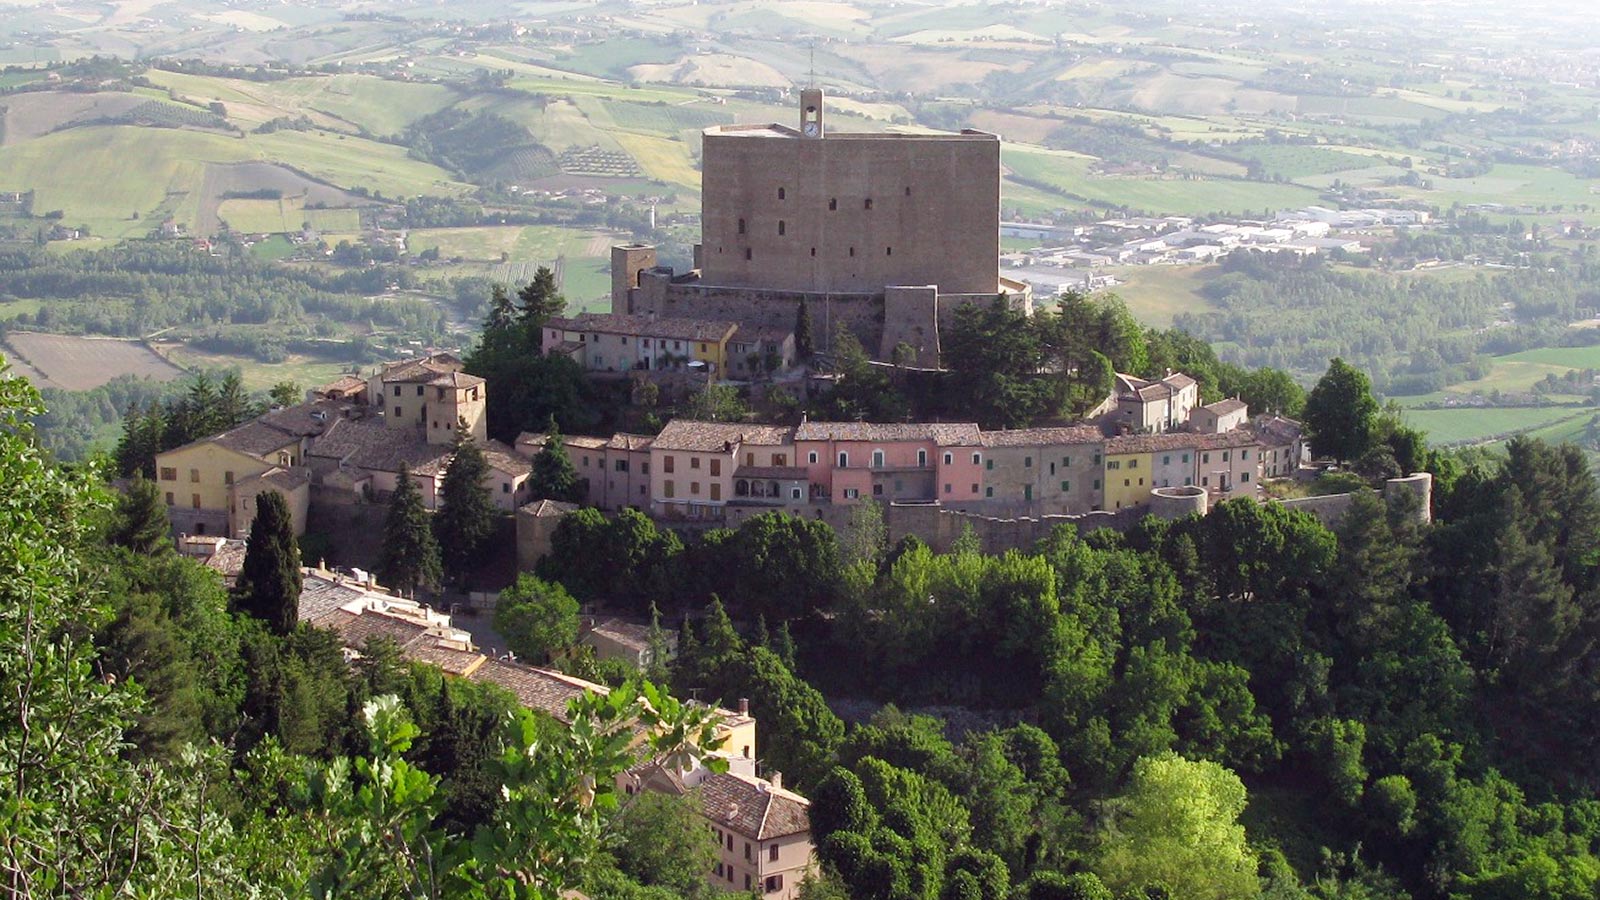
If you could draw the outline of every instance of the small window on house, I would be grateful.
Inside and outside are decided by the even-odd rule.
[[[232,485],[234,482],[234,474],[231,470],[224,473],[224,485]]]
[[[977,452],[972,455],[972,465],[979,465],[981,457]]]
[[[818,452],[813,451],[808,454],[808,462],[811,464],[816,464],[818,461]]]
[[[510,493],[511,487],[509,483],[503,482],[501,484],[502,489],[502,493]]]
[[[830,198],[829,203],[829,211],[837,211],[837,198]]]
[[[953,464],[953,454],[949,452],[945,452],[943,455],[943,464],[948,465]]]
[[[874,496],[880,496],[884,493],[883,488],[884,487],[881,483],[879,484],[874,484],[872,492]]]
[[[885,464],[885,455],[883,450],[874,450],[872,453],[872,468],[883,468]]]
[[[195,509],[201,509],[201,504],[200,496],[197,492],[192,495],[192,507]]]
[[[171,506],[175,505],[174,502],[174,496],[173,492],[165,492],[165,501],[166,505]]]
[[[698,495],[700,492],[700,482],[696,481],[691,481],[690,490],[690,495]]]
[[[1101,454],[1097,452],[1093,455],[1092,461],[1094,465],[1099,465],[1101,462]]]
[[[675,457],[669,455],[664,457],[663,464],[663,472],[669,474],[675,472]]]
[[[1060,482],[1060,490],[1063,492],[1070,492],[1070,482],[1065,480]]]
[[[892,247],[886,247],[886,256],[892,256]]]
[[[785,235],[786,231],[786,224],[783,220],[779,220],[778,225],[777,231],[779,236]]]
[[[1190,454],[1184,452],[1181,456],[1181,463],[1190,463]]]
[[[810,250],[810,256],[815,258],[816,254],[816,247],[811,247]]]
[[[200,475],[199,470],[195,468],[191,468],[189,471],[189,479],[191,483],[198,483],[200,480]]]
[[[162,467],[160,471],[160,480],[167,481],[175,481],[177,478],[177,471],[175,467]]]
[[[698,457],[690,457],[690,469],[695,470],[701,468],[701,459]]]
[[[1093,490],[1101,490],[1101,480],[1096,478],[1093,482]]]
[[[802,499],[802,492],[801,488],[795,487],[791,489],[791,499],[796,500]]]
[[[912,190],[910,186],[906,186],[904,189],[904,196],[911,196]]]
[[[985,496],[988,498],[992,498],[994,495],[994,487],[985,487]]]
[[[873,202],[872,198],[865,198],[864,203],[864,209],[869,210],[873,209]]]
[[[740,217],[737,224],[738,234],[742,235],[746,233],[746,220]]]
[[[1025,456],[1024,465],[1025,468],[1031,468],[1033,464],[1032,456]]]
[[[420,397],[425,395],[425,386],[419,385],[416,390],[416,395]]]
[[[775,843],[769,847],[769,861],[777,862],[779,858],[779,846]]]
[[[780,201],[786,199],[786,193],[785,188],[779,187],[777,190],[777,197]]]
[[[398,406],[394,407],[394,409],[396,418],[400,418],[403,417],[403,408]]]
[[[1245,472],[1240,475],[1240,481],[1247,484],[1250,480],[1250,473]]]
[[[1128,465],[1129,469],[1137,469],[1138,458],[1133,459],[1129,460]]]
[[[919,449],[917,453],[917,463],[918,467],[927,467],[927,450]]]
[[[945,483],[943,487],[943,492],[948,495],[952,493],[952,485],[949,483]]]
[[[710,462],[710,474],[713,476],[720,476],[721,463],[721,459],[712,459]]]
[[[971,485],[971,493],[975,495],[979,492],[979,485],[975,483]]]
[[[393,395],[397,397],[401,396],[401,386],[395,385],[393,389]]]
[[[1170,465],[1170,455],[1163,455],[1162,460],[1162,466]]]
[[[838,455],[838,468],[848,468],[848,454],[844,452],[840,452]]]
[[[753,258],[752,249],[753,248],[745,247],[744,258],[748,261]]]
[[[986,461],[985,466],[986,470],[990,471],[994,470],[994,459],[990,459]]]
[[[782,890],[783,886],[783,876],[780,874],[766,877],[764,887],[766,893],[774,893]],[[776,850],[776,846],[772,849]]]

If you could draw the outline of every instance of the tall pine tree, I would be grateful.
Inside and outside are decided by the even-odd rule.
[[[1338,358],[1333,358],[1327,371],[1307,397],[1304,415],[1311,445],[1317,456],[1328,456],[1340,461],[1357,459],[1365,453],[1372,443],[1374,420],[1378,411],[1377,403],[1372,396],[1368,376]]]
[[[803,300],[798,304],[794,332],[796,357],[803,361],[809,360],[815,350],[811,318],[807,303]]]
[[[587,492],[584,482],[580,480],[565,448],[563,439],[553,415],[547,423],[545,444],[532,461],[530,483],[533,500],[547,499],[575,503],[582,503]]]
[[[518,297],[521,302],[519,319],[528,329],[530,334],[536,334],[538,329],[550,318],[560,316],[565,310],[566,300],[559,290],[554,273],[549,267],[540,266],[531,282],[518,291]]]
[[[292,517],[283,495],[276,491],[266,491],[256,496],[256,509],[241,570],[233,594],[235,608],[265,622],[273,632],[283,635],[293,632],[298,622],[298,602],[303,582],[299,549],[293,531]]]
[[[397,486],[392,496],[385,523],[384,540],[378,570],[379,577],[390,586],[410,596],[418,586],[437,586],[441,576],[440,552],[418,489],[410,479],[408,466],[402,461],[397,477]]]
[[[466,429],[458,430],[453,456],[440,488],[441,507],[434,517],[434,532],[440,547],[445,571],[453,578],[462,581],[475,565],[477,553],[493,532],[496,515],[489,492],[483,483],[489,469],[486,458]]]
[[[125,494],[118,498],[115,516],[109,536],[111,543],[128,548],[140,556],[152,556],[172,550],[173,546],[170,536],[170,526],[157,484],[145,478],[142,471],[137,471]]]

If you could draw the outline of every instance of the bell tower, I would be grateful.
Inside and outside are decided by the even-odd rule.
[[[801,105],[801,134],[807,138],[823,138],[823,92],[820,88],[812,87],[803,89],[800,93]]]

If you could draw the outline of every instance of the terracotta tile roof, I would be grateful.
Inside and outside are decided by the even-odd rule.
[[[1303,436],[1303,426],[1297,421],[1279,416],[1266,416],[1257,421],[1252,427],[1259,441],[1264,445],[1281,446],[1292,444]]]
[[[695,341],[719,342],[727,338],[739,327],[738,323],[731,321],[665,317],[653,318],[649,316],[600,313],[583,313],[575,317],[551,318],[546,327],[567,331]]]
[[[1218,449],[1228,449],[1242,447],[1259,446],[1259,441],[1255,435],[1247,430],[1241,429],[1215,434],[1201,434],[1196,436],[1201,439],[1198,448],[1203,450]]]
[[[526,513],[534,517],[556,517],[575,511],[580,508],[578,504],[545,499],[531,502],[518,509],[518,513]]]
[[[450,674],[461,676],[468,676],[487,661],[487,657],[482,653],[471,650],[464,650],[449,646],[442,642],[432,642],[420,641],[405,650],[405,655],[408,659],[433,665]]]
[[[342,642],[346,647],[361,650],[372,640],[386,638],[394,641],[405,652],[412,644],[422,641],[429,631],[425,625],[370,610],[363,610],[359,615],[341,611],[339,615],[330,616],[317,624],[322,627],[331,628],[340,634]]]
[[[1129,375],[1119,373],[1116,375],[1117,393],[1124,399],[1137,398],[1145,402],[1169,398],[1180,391],[1197,383],[1193,378],[1182,373],[1173,373],[1157,381],[1152,381]]]
[[[730,445],[780,446],[793,441],[794,428],[734,423],[704,422],[676,419],[669,423],[655,439],[651,449],[699,452],[722,452]]]
[[[608,448],[613,449],[631,451],[648,451],[656,439],[653,435],[639,435],[619,432],[613,435],[608,443]]]
[[[434,353],[423,357],[388,364],[382,367],[380,378],[383,383],[407,383],[420,382],[429,383],[439,376],[461,371],[465,367],[461,359],[449,353]]]
[[[298,466],[286,468],[274,466],[258,474],[239,479],[235,486],[240,486],[255,482],[260,482],[271,488],[283,491],[292,491],[309,484],[311,480],[311,471],[307,468]]]
[[[367,381],[356,375],[346,374],[330,382],[314,389],[314,393],[323,394],[331,392],[340,392],[345,393],[355,390],[367,388]]]
[[[1206,411],[1218,416],[1230,414],[1238,411],[1247,409],[1247,405],[1242,401],[1236,398],[1228,398],[1202,407]]]
[[[209,442],[257,458],[299,443],[300,437],[261,421],[251,421],[210,438],[205,438],[186,446]]]
[[[257,421],[295,436],[313,436],[323,433],[333,420],[353,415],[366,416],[366,407],[344,400],[317,400],[270,411],[262,415]]]
[[[649,648],[650,626],[627,622],[616,618],[610,618],[593,623],[586,633],[598,634],[622,645],[641,651]]]
[[[446,468],[452,452],[450,446],[429,444],[408,430],[389,428],[382,419],[351,420],[341,419],[330,423],[327,432],[313,440],[307,452],[308,456],[342,461],[369,471],[397,472],[401,461],[406,462],[413,473],[420,475],[439,475]]]
[[[1100,428],[1086,425],[1020,429],[982,432],[983,446],[1000,448],[1059,445],[1098,444],[1106,439]]]
[[[803,422],[796,430],[795,439],[807,441],[844,441],[867,442],[931,441],[940,446],[979,446],[981,441],[981,433],[975,423],[879,423],[857,422]]]
[[[603,695],[609,694],[609,688],[551,671],[516,662],[488,659],[469,676],[473,681],[493,683],[513,693],[523,705],[546,713],[564,723],[569,723],[568,702],[587,691]]]
[[[1217,436],[1186,432],[1171,432],[1160,434],[1139,434],[1121,435],[1107,439],[1104,452],[1109,455],[1183,449],[1198,449],[1206,438]]]
[[[529,473],[531,466],[531,459],[522,455],[506,444],[491,439],[485,442],[482,447],[485,458],[491,468],[497,471],[515,476]]]
[[[730,772],[709,774],[693,791],[700,798],[702,815],[707,819],[750,839],[759,841],[809,832],[809,800],[788,790],[772,787],[767,781]]]

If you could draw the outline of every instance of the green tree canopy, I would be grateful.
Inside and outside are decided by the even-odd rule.
[[[1307,397],[1304,412],[1306,426],[1312,447],[1317,454],[1343,461],[1360,458],[1371,445],[1374,422],[1378,409],[1367,376],[1338,358],[1333,358],[1327,371]]]
[[[557,653],[572,646],[577,641],[579,624],[579,605],[560,584],[545,581],[527,573],[519,574],[516,583],[499,593],[494,616],[495,629],[507,642],[508,647],[519,656],[537,664],[545,664]]]
[[[547,423],[545,443],[532,461],[529,482],[534,500],[545,499],[576,503],[585,502],[587,491],[584,482],[580,480],[565,447],[565,443],[553,415]]]
[[[468,432],[462,428],[457,434],[451,461],[440,486],[440,507],[434,515],[433,525],[446,573],[458,580],[464,580],[479,564],[479,553],[493,532],[498,514],[493,505],[489,491],[484,483],[489,471],[487,459]]]

